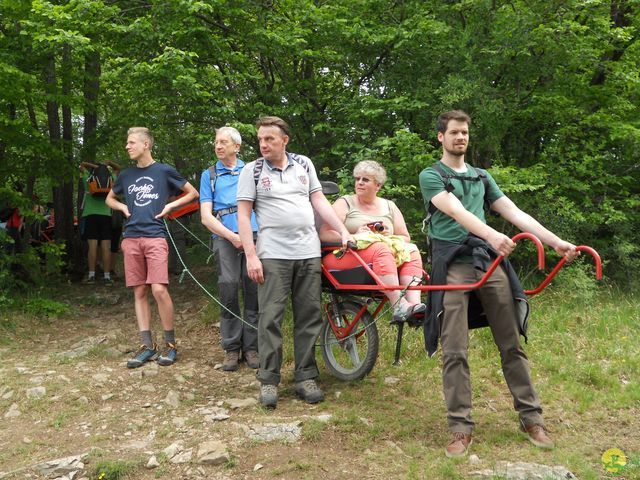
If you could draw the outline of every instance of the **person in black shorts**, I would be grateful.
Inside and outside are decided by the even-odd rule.
[[[88,245],[87,259],[88,263],[88,275],[84,282],[91,284],[96,283],[96,267],[99,245],[102,258],[103,272],[103,281],[105,285],[112,285],[113,281],[110,274],[111,260],[111,243],[112,237],[111,224],[111,209],[106,205],[104,196],[97,196],[90,193],[88,188],[89,172],[98,166],[88,162],[83,162],[80,167],[87,170],[83,178],[85,183],[85,194],[82,215],[82,238],[86,240]],[[106,162],[116,173],[120,170],[118,165],[112,162]]]

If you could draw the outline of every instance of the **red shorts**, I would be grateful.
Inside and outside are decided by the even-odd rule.
[[[122,240],[121,246],[124,256],[124,265],[126,286],[130,287],[147,284],[169,284],[168,267],[168,245],[165,238],[152,238],[140,237],[138,238],[126,238]]]
[[[393,254],[387,245],[382,242],[375,242],[365,249],[357,251],[358,255],[363,259],[365,263],[370,264],[374,273],[381,275],[399,274],[401,276],[414,276],[422,278],[423,273],[421,259],[418,252],[412,252],[409,260],[397,268]],[[330,253],[323,257],[322,263],[328,270],[341,270],[354,268],[361,265],[354,255],[347,253],[339,259],[332,253]]]

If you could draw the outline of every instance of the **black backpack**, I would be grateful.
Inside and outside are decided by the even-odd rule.
[[[88,187],[90,195],[105,198],[113,186],[113,181],[111,173],[105,164],[99,164],[97,168],[91,170],[88,180]]]

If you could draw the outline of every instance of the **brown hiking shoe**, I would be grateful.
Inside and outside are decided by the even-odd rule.
[[[544,426],[540,424],[533,424],[527,425],[521,424],[521,429],[527,434],[529,441],[539,448],[550,449],[554,449],[554,443],[550,437],[549,438],[548,432]]]
[[[445,453],[447,458],[461,457],[466,455],[469,447],[472,443],[472,434],[466,434],[463,432],[452,432],[451,437],[449,444],[445,448]]]
[[[239,351],[226,351],[224,361],[222,366],[222,370],[227,371],[234,371],[238,370],[239,366]]]
[[[245,351],[243,354],[248,367],[252,369],[258,369],[260,364],[259,363],[259,357],[258,352],[254,350],[249,350],[251,351]]]

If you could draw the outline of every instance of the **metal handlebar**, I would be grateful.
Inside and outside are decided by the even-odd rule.
[[[525,294],[530,295],[534,295],[540,293],[550,282],[567,261],[568,260],[563,256],[552,270],[540,284],[535,289],[525,290]],[[589,253],[593,257],[596,270],[596,280],[602,280],[602,264],[601,259],[596,250],[588,246],[581,245],[576,247],[577,251]]]

